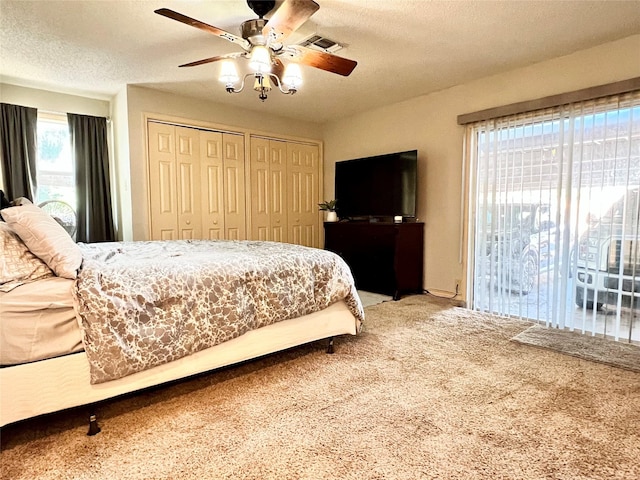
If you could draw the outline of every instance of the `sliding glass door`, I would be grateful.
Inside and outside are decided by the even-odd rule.
[[[472,234],[472,303],[474,309],[531,319],[562,328],[611,337],[617,340],[640,342],[640,295],[639,206],[640,174],[640,92],[628,94],[476,123],[468,128],[472,173],[471,229]]]

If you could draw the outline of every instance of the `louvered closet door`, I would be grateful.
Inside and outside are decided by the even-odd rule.
[[[210,239],[225,239],[224,188],[223,149],[223,134],[219,132],[200,131],[200,144],[201,162],[200,166],[201,188],[202,228],[203,238]]]
[[[225,239],[242,240],[246,239],[246,212],[245,189],[245,166],[244,143],[244,136],[224,133],[223,136],[223,161],[224,183],[224,207],[225,213],[224,217],[225,235]]]
[[[251,239],[266,240],[286,242],[288,237],[287,225],[286,196],[286,176],[287,146],[286,142],[253,137],[251,141],[251,170],[250,174],[251,184]]]
[[[150,210],[151,218],[151,239],[171,240],[179,238],[178,227],[177,190],[175,144],[175,127],[170,125],[148,122],[149,179]]]
[[[320,218],[318,207],[319,199],[319,147],[315,145],[309,145],[288,143],[287,148],[287,193],[289,213],[288,223],[289,241],[296,244],[320,248],[320,236],[319,232]]]

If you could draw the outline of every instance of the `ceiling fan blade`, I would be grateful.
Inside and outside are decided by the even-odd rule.
[[[284,55],[287,55],[299,63],[344,76],[349,76],[356,66],[358,62],[328,53],[315,50],[297,45],[284,46]]]
[[[166,8],[155,10],[155,13],[199,29],[217,36],[236,44],[240,45],[243,49],[248,50],[251,46],[249,42],[242,38],[218,28],[174,11]]]
[[[263,36],[267,39],[268,43],[279,43],[300,27],[304,23],[319,9],[319,5],[313,0],[285,0],[268,21],[267,25],[263,29]]]
[[[239,53],[235,53],[224,55],[212,57],[189,63],[185,64],[179,65],[179,67],[190,67],[197,66],[222,60],[232,58],[237,58],[246,55],[244,51]]]
[[[277,76],[279,80],[283,81],[282,80],[283,75],[285,68],[285,67],[281,60],[277,58],[274,58],[271,73]]]

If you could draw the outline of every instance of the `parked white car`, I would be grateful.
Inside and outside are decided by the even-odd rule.
[[[580,307],[599,309],[606,304],[640,309],[640,235],[639,226],[640,214],[639,191],[635,189],[629,191],[613,205],[605,215],[582,235],[577,249],[576,292],[576,304]]]

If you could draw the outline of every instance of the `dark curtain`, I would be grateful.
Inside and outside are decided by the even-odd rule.
[[[113,220],[110,186],[109,161],[107,141],[107,118],[73,114],[68,114],[68,119],[72,151],[74,158],[76,181],[78,223],[77,227],[76,240],[80,242],[94,242],[115,241],[115,230]]]
[[[33,202],[35,198],[37,185],[36,174],[37,148],[37,108],[1,103],[0,126],[0,160],[2,164],[2,177],[6,195],[10,200],[20,197],[25,197]]]

